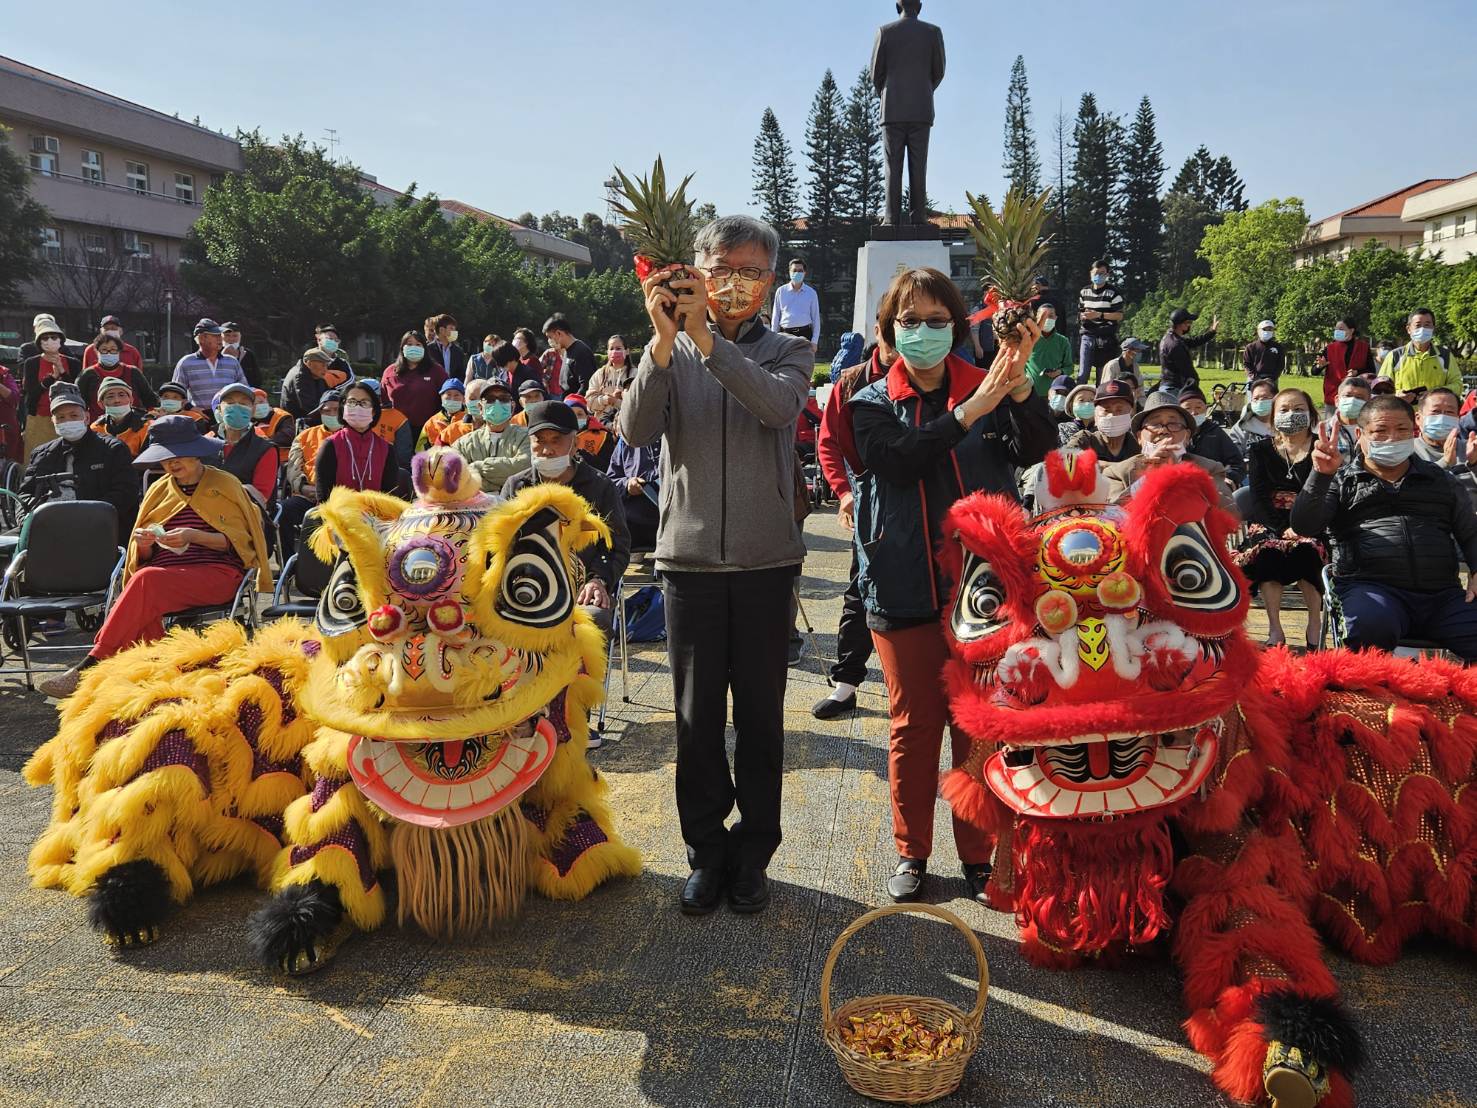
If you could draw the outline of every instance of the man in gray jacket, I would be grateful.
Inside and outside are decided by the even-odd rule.
[[[661,439],[660,517],[654,560],[664,579],[668,645],[677,715],[676,799],[692,872],[682,892],[681,908],[694,916],[715,910],[726,889],[732,910],[757,913],[769,900],[765,868],[781,840],[780,809],[783,762],[783,716],[792,589],[806,550],[794,515],[794,428],[807,399],[813,363],[808,341],[771,332],[757,319],[772,283],[780,242],[771,227],[746,216],[728,216],[708,224],[697,236],[697,278],[648,277],[642,286],[655,332],[625,390],[617,424],[624,439],[637,448]],[[724,748],[729,691],[737,737],[733,774]],[[736,800],[741,819],[730,829],[724,826]]]

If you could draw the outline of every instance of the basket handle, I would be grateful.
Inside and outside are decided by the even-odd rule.
[[[924,903],[888,905],[874,909],[857,918],[840,933],[832,945],[824,965],[821,981],[821,1005],[824,1027],[834,1027],[834,1014],[830,999],[830,987],[834,967],[844,946],[858,931],[884,917],[901,913],[909,913],[933,916],[950,924],[963,935],[976,959],[978,970],[978,988],[974,1006],[966,1018],[976,1031],[981,1023],[989,982],[989,969],[985,953],[975,933],[957,915],[942,908]]]

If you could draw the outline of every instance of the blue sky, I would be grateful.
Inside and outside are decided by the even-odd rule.
[[[845,90],[868,60],[875,27],[893,17],[892,3],[872,0],[547,0],[403,4],[264,0],[233,8],[180,2],[69,0],[61,27],[56,6],[6,4],[2,53],[133,100],[223,129],[260,126],[266,133],[338,131],[340,153],[395,188],[410,183],[512,217],[523,211],[604,211],[601,184],[614,162],[629,171],[647,168],[660,151],[670,171],[695,172],[694,194],[727,211],[751,206],[751,151],[762,110],[771,105],[800,156],[806,110],[827,66]],[[1145,93],[1154,104],[1170,177],[1198,143],[1230,156],[1246,182],[1249,201],[1297,194],[1317,218],[1424,178],[1477,171],[1469,102],[1477,65],[1471,0],[1286,0],[1215,4],[1202,0],[1125,0],[1090,4],[1064,0],[1037,7],[968,0],[925,0],[923,16],[944,27],[949,61],[932,139],[929,192],[942,206],[962,209],[965,188],[999,198],[1004,92],[1014,55],[1024,53],[1044,162],[1058,105],[1071,117],[1082,91],[1094,91],[1102,107],[1130,116]],[[229,45],[201,64],[212,41]]]

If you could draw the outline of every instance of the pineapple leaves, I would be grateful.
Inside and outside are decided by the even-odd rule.
[[[672,193],[667,191],[667,179],[662,159],[658,155],[650,175],[634,179],[615,166],[620,201],[611,204],[622,220],[622,230],[635,253],[646,257],[657,266],[689,263],[693,260],[697,227],[693,211],[694,203],[686,194],[693,174],[687,175]]]
[[[1051,189],[1047,188],[1031,199],[1014,188],[1007,194],[998,217],[986,202],[966,192],[973,218],[969,229],[984,267],[983,278],[985,283],[995,287],[1005,302],[1024,302],[1029,296],[1031,279],[1042,267],[1049,254],[1053,236],[1041,236],[1045,225],[1052,212],[1049,206]]]

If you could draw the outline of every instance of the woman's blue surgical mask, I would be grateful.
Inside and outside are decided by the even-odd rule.
[[[1447,414],[1439,413],[1425,416],[1422,422],[1422,433],[1429,440],[1435,442],[1443,442],[1458,427],[1458,418]]]
[[[952,325],[937,329],[922,323],[910,330],[899,325],[895,327],[896,348],[910,366],[916,369],[930,369],[943,361],[952,349],[954,344]]]
[[[326,336],[320,340],[320,349],[329,354],[334,354],[340,349],[340,344],[338,339]]]
[[[494,348],[492,344],[488,343],[484,343],[482,347],[482,352],[485,357],[490,356],[493,352]]]
[[[1346,330],[1342,328],[1335,328],[1333,332],[1333,340],[1341,342],[1347,340],[1348,336]]]
[[[1255,399],[1250,402],[1249,406],[1254,415],[1261,417],[1265,417],[1271,412],[1273,405],[1273,398],[1269,398]]]
[[[220,409],[219,418],[223,426],[232,430],[245,430],[250,427],[252,418],[252,408],[246,405],[238,404],[223,404]]]
[[[165,397],[160,399],[160,409],[167,413],[177,413],[181,411],[183,407],[183,400],[170,397]]]
[[[484,412],[484,417],[487,422],[495,426],[505,423],[513,416],[513,404],[509,401],[488,401],[483,404]]]
[[[1412,438],[1381,443],[1365,439],[1364,447],[1367,457],[1370,461],[1383,466],[1395,466],[1409,459],[1414,452],[1416,441]]]
[[[468,416],[474,419],[480,420],[483,416],[483,405],[481,401],[468,401],[465,406],[465,410]]]
[[[1366,403],[1363,398],[1355,396],[1344,396],[1338,398],[1336,406],[1339,414],[1345,421],[1353,421],[1359,415]]]
[[[99,364],[106,368],[111,368],[117,365],[120,359],[120,355],[116,352],[105,352],[98,355]]]
[[[1096,287],[1099,287],[1105,284],[1107,280],[1107,274],[1093,273],[1090,278],[1092,285]]]
[[[423,346],[417,345],[408,345],[402,348],[402,353],[406,361],[412,363],[418,363],[423,359],[425,351]]]

